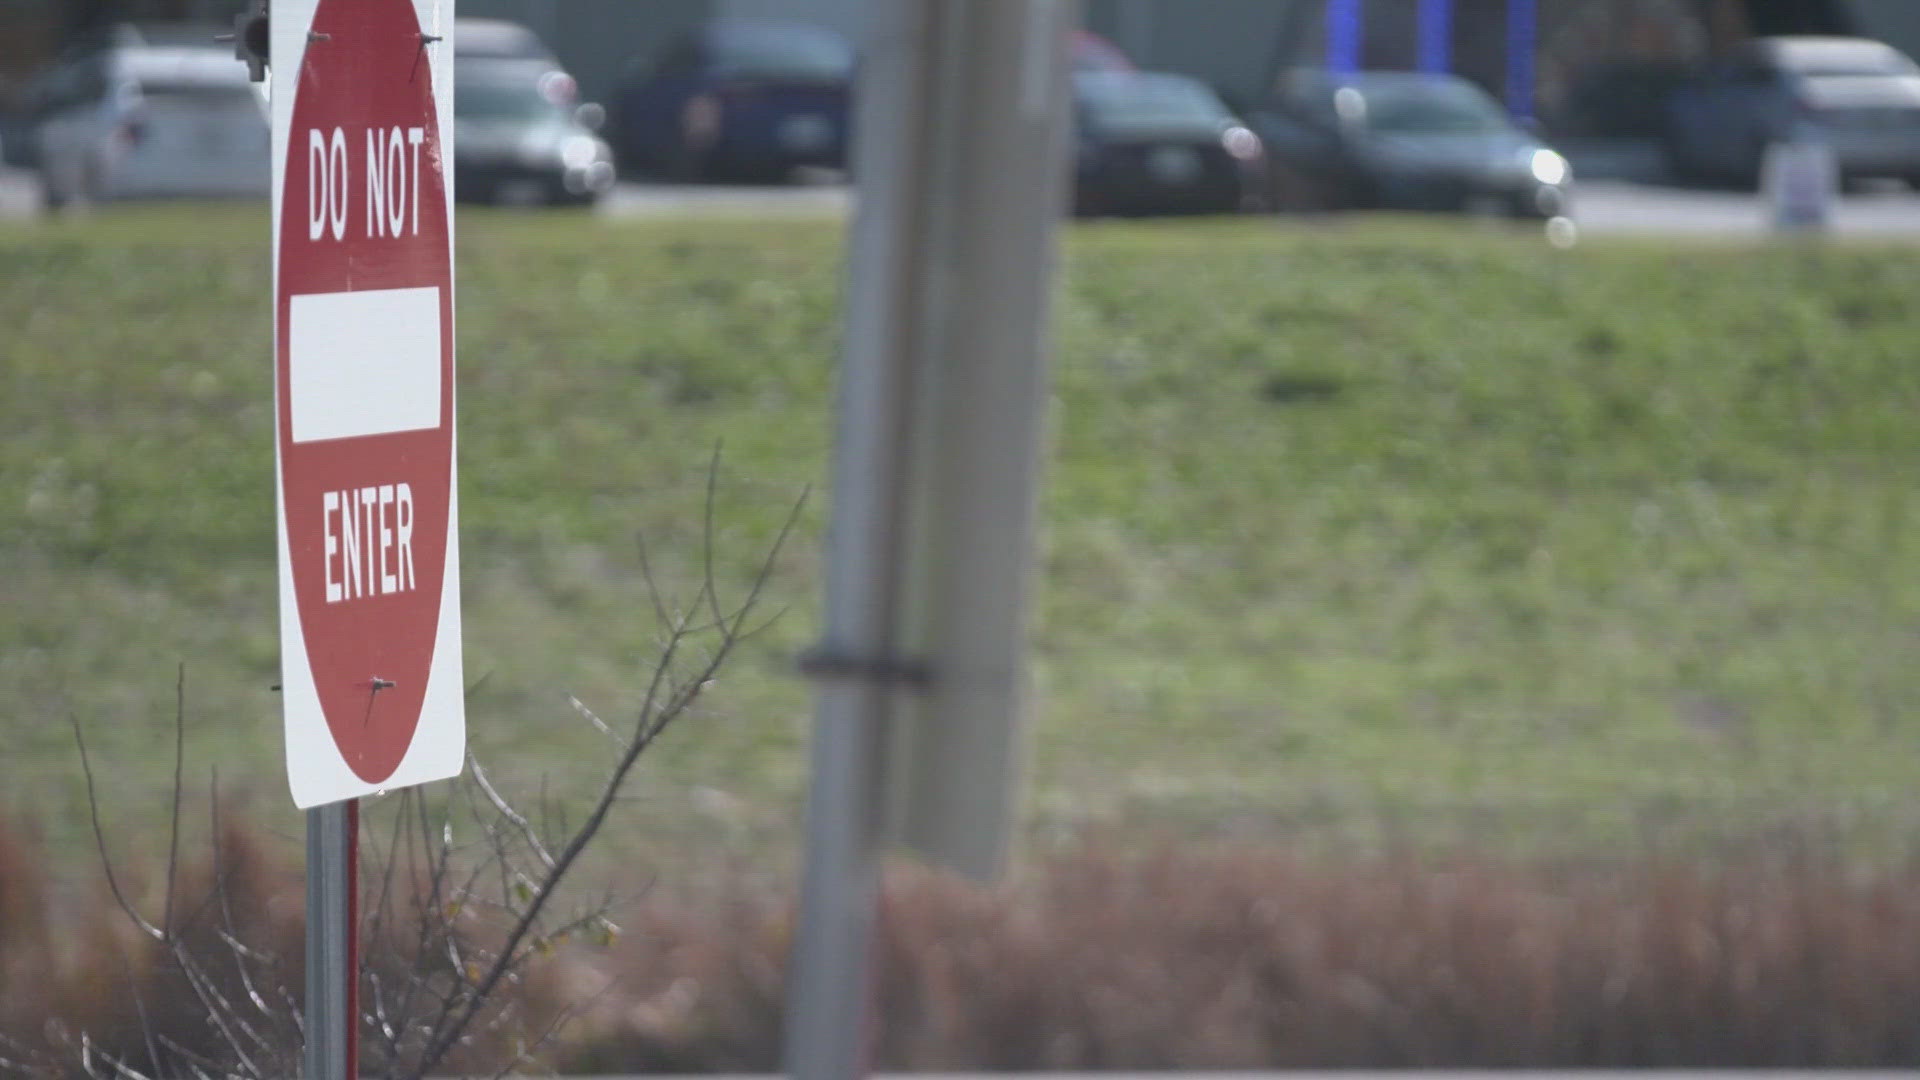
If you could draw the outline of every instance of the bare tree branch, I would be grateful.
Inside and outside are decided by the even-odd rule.
[[[494,962],[451,1024],[437,1032],[411,1075],[418,1077],[430,1072],[459,1041],[495,988],[511,971],[521,947],[563,879],[604,824],[639,756],[698,698],[738,641],[742,622],[755,607],[773,571],[779,555],[797,525],[804,498],[794,504],[758,570],[744,600],[731,615],[719,615],[719,643],[691,680],[670,690],[663,702],[657,696],[669,679],[673,659],[685,637],[686,613],[673,618],[674,631],[655,665],[647,696],[636,725],[636,733],[606,779],[585,821],[566,844],[509,933]],[[710,561],[696,604],[717,592]],[[706,544],[711,548],[714,539],[710,517]],[[721,613],[721,605],[714,601],[714,612]],[[717,456],[712,468],[718,470]]]
[[[512,1060],[505,1064],[493,1074],[491,1080],[503,1080],[533,1060],[535,1054],[544,1047],[577,1015],[600,1002],[620,981],[617,977],[609,977],[605,983],[584,1002],[570,1002],[559,1010],[533,1042],[520,1049]]]
[[[530,822],[511,807],[492,784],[477,759],[470,753],[468,757],[468,765],[475,784],[479,788],[501,817],[519,829],[530,847],[542,864],[550,871],[554,865],[554,859]],[[569,698],[577,703],[578,699]]]
[[[703,700],[723,665],[782,615],[763,620],[760,606],[782,552],[796,530],[808,494],[797,499],[743,587],[722,588],[719,515],[721,447],[715,445],[705,480],[698,587],[684,603],[669,600],[644,539],[639,542],[640,575],[656,619],[659,640],[631,726],[610,726],[575,696],[568,705],[617,748],[576,826],[568,807],[552,800],[542,776],[536,806],[523,811],[472,754],[469,776],[436,793],[406,788],[392,804],[391,827],[368,831],[367,849],[377,882],[365,931],[371,943],[359,974],[369,990],[359,1018],[375,1030],[366,1066],[370,1073],[417,1080],[443,1067],[452,1053],[481,1047],[509,1058],[499,1077],[525,1066],[571,1021],[617,986],[617,979],[549,1014],[513,989],[526,986],[540,961],[597,926],[606,945],[619,931],[608,914],[631,900],[609,889],[573,900],[569,878],[628,795],[625,790],[641,756],[678,721],[706,715]],[[181,866],[186,745],[185,664],[175,670],[175,744],[162,917],[157,925],[140,914],[111,860],[97,782],[80,720],[70,717],[85,781],[95,845],[115,904],[141,936],[159,947],[144,946],[195,1005],[209,1027],[200,1037],[156,1030],[142,996],[159,992],[126,970],[139,1015],[148,1071],[129,1065],[141,1055],[137,1044],[99,1044],[84,1030],[77,1042],[49,1031],[58,1058],[43,1058],[50,1069],[71,1069],[70,1054],[84,1075],[152,1080],[175,1076],[273,1078],[296,1074],[307,1025],[297,993],[276,969],[289,959],[249,939],[247,889],[246,859],[228,851],[218,771],[211,778],[208,822],[212,833],[210,891],[200,897],[197,871]],[[0,1038],[0,1068],[35,1067],[32,1053]]]
[[[703,591],[707,598],[714,625],[719,626],[726,621],[720,609],[717,589],[715,588],[714,551],[716,545],[715,506],[717,499],[717,487],[722,444],[716,440],[707,472],[705,493],[703,505]]]
[[[123,974],[127,982],[140,1024],[142,1037],[147,1049],[150,1066],[156,1076],[162,1071],[154,1036],[154,1031],[146,1009],[145,1000],[131,967],[123,953],[120,957]]]
[[[169,833],[169,848],[164,906],[161,927],[164,934],[173,934],[173,907],[175,899],[177,880],[181,806],[184,789],[183,776],[185,749],[185,703],[184,660],[178,664],[176,678],[176,711],[174,720],[175,754],[171,799]]]
[[[77,716],[69,716],[84,775],[91,825],[102,866],[111,893],[117,905],[132,923],[144,933],[157,940],[163,939],[163,933],[140,915],[127,899],[117,880],[107,848],[94,778],[81,726]]]
[[[234,968],[248,1000],[263,1017],[272,1017],[272,1011],[252,980],[248,961],[264,959],[238,939],[227,889],[228,875],[224,860],[223,827],[220,815],[221,800],[217,767],[213,772],[210,784],[210,838],[215,882],[222,922],[217,935],[227,945],[234,961]]]

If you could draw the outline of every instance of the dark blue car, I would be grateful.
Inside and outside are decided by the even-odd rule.
[[[799,167],[845,168],[850,91],[855,55],[847,41],[830,31],[806,24],[765,20],[725,19],[709,21],[669,43],[654,60],[627,73],[612,95],[608,136],[625,166],[669,178],[690,181],[784,181]]]

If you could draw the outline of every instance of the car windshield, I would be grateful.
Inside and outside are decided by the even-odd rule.
[[[1480,133],[1499,131],[1509,126],[1506,115],[1494,101],[1478,89],[1462,84],[1439,82],[1412,82],[1404,84],[1364,88],[1365,125],[1369,130],[1389,134]]]
[[[565,106],[554,94],[544,90],[539,81],[513,80],[490,80],[463,80],[457,83],[454,100],[456,117],[461,119],[537,121],[563,119],[569,114]]]
[[[728,75],[827,80],[846,78],[853,66],[854,54],[846,43],[829,32],[802,27],[735,26],[715,35],[712,43],[714,67]]]
[[[1096,126],[1107,131],[1124,130],[1175,129],[1217,126],[1231,121],[1232,116],[1214,93],[1204,86],[1181,79],[1123,77],[1086,78],[1080,81],[1079,96],[1087,117]]]

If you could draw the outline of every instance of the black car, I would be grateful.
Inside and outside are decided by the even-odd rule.
[[[588,204],[612,187],[615,177],[611,149],[592,131],[599,119],[597,106],[576,104],[575,81],[564,72],[540,60],[464,58],[455,63],[454,189],[457,200],[517,205]]]
[[[855,52],[839,34],[809,24],[771,20],[729,18],[709,21],[671,41],[652,62],[635,66],[623,77],[611,96],[609,135],[624,165],[681,180],[782,181],[800,167],[844,168]]]
[[[1074,76],[1076,147],[1073,208],[1082,215],[1129,215],[1233,212],[1257,208],[1264,174],[1260,140],[1230,112],[1210,88],[1188,77],[1163,73],[1081,72]]]
[[[1568,213],[1572,180],[1567,160],[1513,118],[1496,101],[1472,83],[1450,75],[1401,72],[1336,73],[1303,70],[1283,79],[1268,104],[1248,118],[1268,151],[1272,201],[1278,209],[1387,209],[1485,212],[1523,218],[1551,218]]]

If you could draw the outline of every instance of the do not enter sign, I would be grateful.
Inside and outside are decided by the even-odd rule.
[[[276,376],[281,641],[288,772],[296,804],[307,807],[457,774],[465,753],[456,520],[450,186],[451,85],[436,0],[274,0],[272,24]]]

